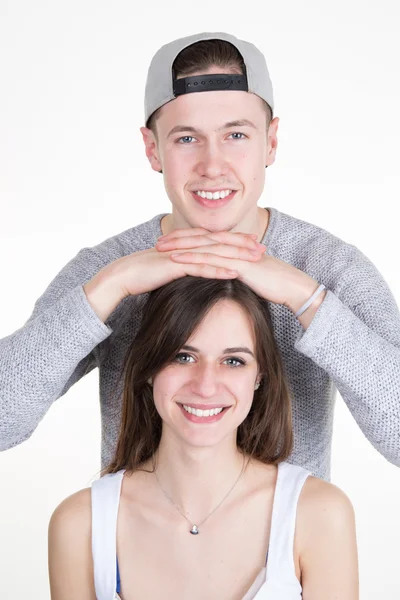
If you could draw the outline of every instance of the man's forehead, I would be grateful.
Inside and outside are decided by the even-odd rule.
[[[249,127],[255,129],[264,128],[265,110],[262,100],[255,95],[247,92],[223,91],[216,92],[205,92],[183,97],[179,97],[162,107],[159,121],[165,135],[169,137],[175,133],[183,131],[219,131],[231,127]]]

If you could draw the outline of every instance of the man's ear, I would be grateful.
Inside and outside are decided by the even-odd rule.
[[[153,170],[160,172],[162,171],[162,167],[159,155],[156,138],[153,132],[149,128],[145,127],[141,127],[140,130],[142,134],[143,139],[145,146],[145,152],[148,159]]]
[[[272,120],[269,125],[268,132],[267,152],[266,167],[271,165],[274,163],[278,144],[277,132],[279,123],[279,118],[275,116]]]

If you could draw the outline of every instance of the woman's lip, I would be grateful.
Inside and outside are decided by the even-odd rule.
[[[211,409],[209,410],[216,408],[227,408],[231,406],[229,405],[223,405],[215,403],[213,404],[193,404],[189,403],[179,402],[178,405],[179,403],[182,407],[184,405],[194,409],[206,410]]]
[[[223,410],[218,414],[206,417],[199,417],[193,414],[189,413],[184,409],[183,405],[179,405],[181,411],[186,419],[192,422],[197,423],[209,423],[213,422],[218,421],[229,411],[227,410]],[[229,409],[231,407],[224,407],[225,409]]]
[[[195,201],[202,206],[206,208],[214,208],[214,209],[226,206],[233,198],[238,190],[233,190],[229,195],[224,198],[215,200],[210,200],[206,198],[203,198],[196,193],[192,191],[191,193]]]

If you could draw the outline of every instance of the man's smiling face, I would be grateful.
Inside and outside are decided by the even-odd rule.
[[[175,228],[190,227],[203,227],[211,231],[230,230],[240,230],[247,222],[257,220],[257,203],[263,190],[265,178],[265,166],[274,163],[277,142],[276,135],[278,119],[272,119],[267,132],[267,119],[265,105],[259,97],[247,92],[227,90],[185,94],[163,106],[156,121],[156,135],[148,129],[142,128],[147,155],[154,170],[163,170],[165,188],[173,206],[172,213]]]

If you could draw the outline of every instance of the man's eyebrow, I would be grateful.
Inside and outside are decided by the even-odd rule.
[[[228,122],[223,126],[218,129],[222,130],[220,129],[225,129],[233,127],[245,127],[243,126],[251,127],[255,129],[257,129],[257,127],[254,123],[247,119],[240,119],[242,120],[237,120]]]
[[[223,354],[236,353],[245,353],[250,354],[254,359],[254,355],[253,353],[250,349],[244,346],[238,346],[240,347],[236,347],[226,348],[223,352]],[[189,345],[184,345],[183,347],[182,345],[182,350],[186,350],[194,352],[199,352],[199,349]]]
[[[168,134],[167,137],[168,138],[177,133],[184,132],[198,133],[199,131],[195,128],[191,126],[180,125],[176,125],[178,126],[173,127]]]
[[[220,131],[234,127],[249,127],[257,129],[256,125],[247,119],[239,119],[241,120],[236,120],[228,122],[223,125],[216,130]],[[168,138],[177,133],[187,132],[194,133],[201,133],[201,131],[192,126],[181,125],[177,125],[171,129],[166,138]]]

